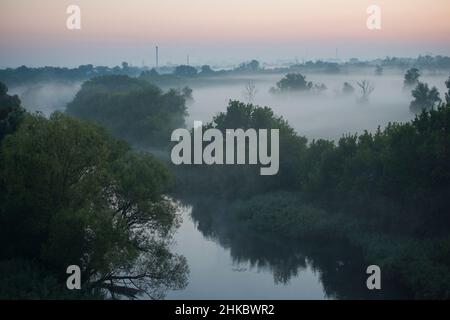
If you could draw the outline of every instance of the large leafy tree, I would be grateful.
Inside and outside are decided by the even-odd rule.
[[[61,290],[65,287],[66,267],[75,264],[81,266],[83,287],[85,293],[108,291],[114,296],[120,294],[132,297],[145,291],[151,298],[160,298],[168,288],[179,288],[185,285],[187,268],[184,258],[170,253],[167,243],[177,223],[175,204],[165,196],[170,182],[170,176],[164,165],[147,154],[132,152],[126,144],[110,137],[103,129],[59,113],[53,113],[49,120],[39,115],[28,115],[15,134],[6,136],[1,149],[0,176],[4,191],[1,195],[0,220],[0,237],[3,243],[0,260],[21,259],[38,263],[45,273],[53,277]]]
[[[411,68],[406,71],[404,78],[404,87],[407,88],[412,88],[416,86],[419,82],[420,74],[419,70],[416,68]]]
[[[280,188],[291,189],[295,187],[302,178],[306,171],[298,168],[308,139],[298,136],[286,120],[276,114],[268,107],[262,107],[237,101],[230,100],[226,112],[221,112],[214,117],[212,122],[205,125],[203,129],[216,128],[226,137],[226,129],[267,129],[270,133],[270,129],[279,129],[279,172],[273,176],[260,176],[260,166],[250,165],[182,165],[176,168],[179,180],[177,186],[182,193],[188,194],[193,192],[199,194],[219,195],[225,197],[243,197]],[[225,151],[226,143],[224,138],[223,145]]]
[[[450,104],[450,76],[449,78],[445,83],[446,87],[448,92],[445,93],[445,97],[447,104]]]
[[[305,76],[299,73],[290,73],[286,75],[286,76],[276,83],[276,87],[271,90],[275,92],[296,91],[307,91],[311,90],[313,86],[312,82],[307,81]]]
[[[439,92],[435,86],[430,89],[426,83],[419,82],[416,88],[412,91],[412,95],[415,99],[411,102],[410,107],[411,111],[416,112],[424,109],[428,110],[433,108],[437,103],[442,102],[439,96]]]
[[[106,127],[116,137],[123,139],[134,145],[142,147],[164,147],[169,143],[172,130],[185,126],[184,118],[186,114],[185,96],[176,90],[170,90],[166,92],[142,79],[131,78],[127,76],[106,76],[92,79],[84,83],[72,102],[68,104],[67,111],[70,115],[94,121]]]

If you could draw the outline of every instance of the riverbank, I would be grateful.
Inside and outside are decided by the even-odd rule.
[[[366,273],[367,263],[360,248],[343,239],[307,236],[307,231],[301,236],[293,229],[301,227],[294,219],[290,219],[291,231],[281,218],[285,216],[281,212],[289,201],[283,194],[266,195],[266,199],[276,199],[279,207],[275,210],[270,209],[271,205],[257,198],[253,199],[268,209],[266,210],[256,206],[254,213],[244,202],[236,201],[231,202],[212,197],[197,197],[182,200],[190,206],[189,212],[183,212],[183,222],[175,237],[177,244],[174,250],[186,257],[191,271],[188,287],[184,290],[167,294],[169,299],[177,299],[189,296],[196,298],[206,297],[205,292],[211,292],[211,298],[231,298],[236,295],[243,299],[265,298],[278,299],[412,299],[412,293],[395,279],[383,275],[383,291],[368,291],[366,285]],[[250,216],[260,221],[259,225],[252,220]],[[269,210],[273,213],[276,217],[271,219]],[[308,223],[303,225],[306,228],[313,225]],[[284,204],[278,201],[284,197]],[[245,211],[247,216],[240,215]]]
[[[288,246],[293,242],[312,241],[326,245],[335,242],[347,242],[349,246],[361,252],[364,262],[367,266],[374,264],[380,266],[385,282],[396,281],[415,298],[422,299],[448,298],[448,291],[450,287],[449,267],[444,264],[450,243],[450,238],[433,238],[423,239],[386,233],[371,231],[357,219],[350,219],[349,215],[338,213],[330,213],[304,201],[305,196],[298,193],[278,192],[256,196],[246,200],[235,201],[230,205],[226,215],[227,223],[232,224],[243,232],[256,232],[262,235],[284,238]]]

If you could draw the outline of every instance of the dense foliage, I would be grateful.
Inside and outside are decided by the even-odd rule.
[[[295,178],[296,166],[306,145],[306,138],[296,136],[294,131],[282,117],[275,116],[272,110],[267,107],[260,107],[236,101],[230,101],[226,112],[220,113],[214,117],[212,122],[204,126],[205,130],[213,127],[225,134],[226,129],[235,129],[239,128],[246,129],[252,128],[257,129],[279,129],[280,140],[279,151],[281,155],[278,174],[273,177],[259,176],[259,166],[251,165],[183,165],[173,168],[180,176],[176,184],[177,189],[184,194],[199,194],[220,195],[231,199],[240,195],[245,196],[277,189],[283,187],[293,188],[297,182]]]
[[[410,68],[412,69],[408,69],[404,77],[404,87],[407,88],[411,88],[416,86],[419,82],[420,75],[421,75],[418,69],[416,68]]]
[[[80,118],[94,121],[104,126],[115,136],[125,140],[132,144],[143,147],[165,147],[170,140],[170,135],[173,130],[184,126],[184,118],[186,113],[185,96],[177,90],[172,89],[165,92],[144,80],[122,76],[106,76],[92,79],[84,83],[72,102],[67,105],[67,113]]]
[[[423,109],[427,110],[431,109],[441,102],[440,95],[439,97],[439,92],[436,87],[429,88],[428,84],[419,82],[415,89],[412,91],[412,95],[414,98],[410,105],[410,111],[417,112]]]
[[[299,91],[308,91],[312,89],[313,87],[313,83],[309,81],[307,81],[305,76],[299,73],[290,73],[286,75],[286,76],[276,83],[276,88],[272,88],[272,92],[276,92]]]
[[[6,134],[14,132],[22,119],[25,111],[21,106],[20,101],[17,95],[14,96],[8,95],[8,89],[6,85],[0,82],[0,143]]]
[[[184,258],[173,254],[168,249],[168,241],[177,221],[174,203],[166,196],[170,183],[170,174],[164,165],[147,154],[132,151],[126,143],[115,140],[99,127],[70,117],[61,113],[53,113],[49,120],[40,115],[27,115],[16,132],[7,135],[1,143],[0,156],[0,237],[2,244],[0,255],[0,298],[101,298],[108,292],[113,296],[122,295],[133,297],[146,292],[151,298],[161,298],[167,289],[176,289],[185,285],[187,268]],[[81,269],[82,291],[73,293],[66,289],[66,268],[70,265],[78,265]]]
[[[318,140],[307,143],[306,139],[298,136],[284,120],[275,116],[269,108],[263,108],[231,101],[226,113],[218,114],[211,125],[218,128],[236,128],[263,127],[280,129],[280,170],[277,176],[261,177],[253,165],[234,168],[223,166],[178,168],[180,185],[185,194],[213,194],[240,202],[228,211],[232,221],[239,221],[250,229],[273,233],[297,239],[304,237],[312,239],[345,239],[362,248],[368,261],[382,266],[388,275],[395,276],[419,298],[448,298],[450,294],[450,257],[450,217],[448,207],[450,195],[450,104],[419,113],[413,121],[406,123],[391,123],[383,130],[379,129],[374,133],[344,136],[337,143],[326,140]],[[273,194],[278,190],[286,190],[290,193],[278,195]]]

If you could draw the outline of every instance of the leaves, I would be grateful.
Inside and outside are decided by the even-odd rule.
[[[7,136],[2,144],[0,172],[5,191],[1,196],[0,221],[0,238],[4,244],[0,259],[17,258],[38,261],[46,273],[62,282],[68,265],[76,264],[81,267],[84,286],[94,290],[105,287],[100,279],[119,275],[123,278],[138,276],[124,271],[134,271],[133,266],[138,262],[144,266],[153,263],[155,248],[167,250],[167,240],[177,223],[176,206],[165,194],[170,186],[170,175],[164,165],[149,155],[131,151],[127,145],[110,137],[104,130],[96,126],[60,113],[53,113],[49,120],[40,115],[28,115],[16,133]],[[186,272],[185,260],[168,254],[160,258],[160,262],[166,257],[165,264],[178,272]],[[168,286],[183,285],[186,274],[169,275],[168,271],[165,275]],[[141,281],[153,282],[144,274]]]
[[[92,79],[84,83],[72,102],[68,104],[67,109],[68,114],[94,121],[108,129],[116,137],[125,140],[134,145],[142,147],[166,147],[170,141],[170,135],[173,130],[184,126],[184,118],[186,114],[185,100],[191,92],[186,91],[182,93],[172,89],[164,93],[157,87],[141,79],[132,78],[125,76],[105,76]]]

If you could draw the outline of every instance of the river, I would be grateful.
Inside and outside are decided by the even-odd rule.
[[[220,230],[200,215],[193,218],[193,206],[186,206],[181,211],[183,222],[174,237],[173,251],[186,257],[190,270],[188,286],[182,290],[168,292],[165,299],[366,299],[400,299],[409,297],[396,283],[384,282],[380,291],[369,291],[366,286],[366,267],[359,253],[348,245],[336,243],[328,244],[307,243],[295,244],[286,240],[274,239],[266,236]]]

